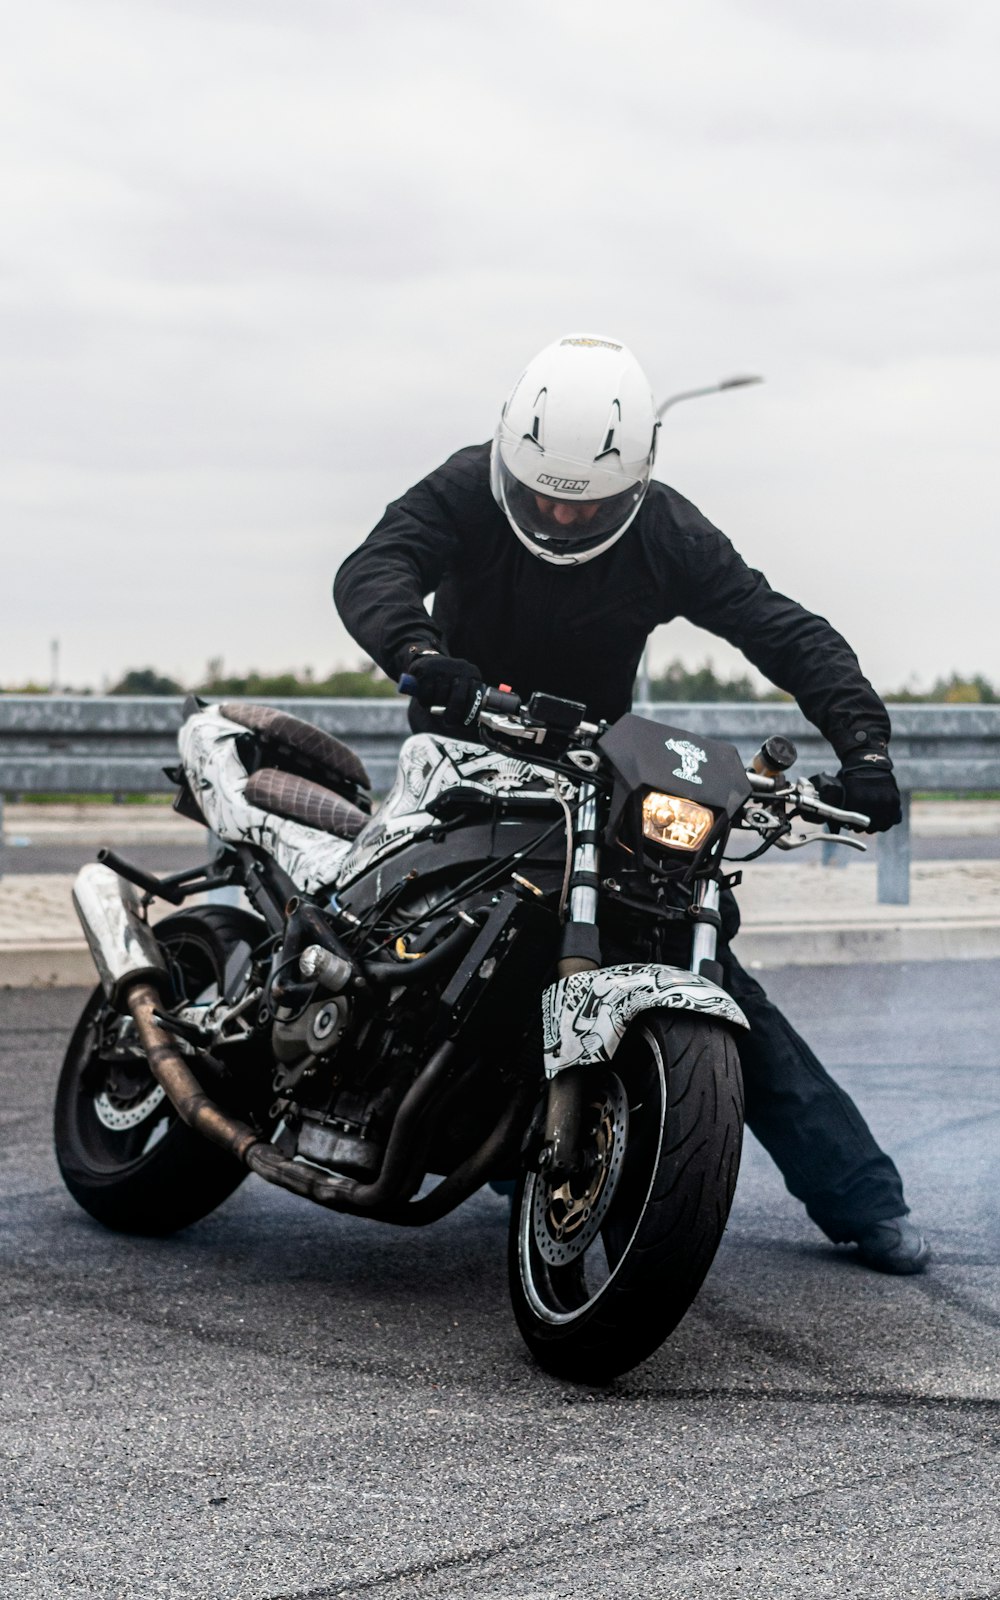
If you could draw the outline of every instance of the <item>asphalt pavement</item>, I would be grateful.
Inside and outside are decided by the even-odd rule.
[[[854,1095],[903,1170],[915,1214],[927,1225],[937,1253],[930,1273],[914,1281],[875,1276],[823,1241],[750,1139],[728,1235],[696,1306],[656,1357],[603,1392],[557,1383],[534,1368],[511,1321],[505,1278],[506,1205],[487,1191],[435,1227],[415,1234],[333,1215],[251,1179],[213,1217],[166,1242],[114,1236],[88,1220],[62,1188],[50,1148],[53,1080],[82,992],[21,990],[0,994],[0,1215],[3,1225],[0,1589],[5,1599],[325,1600],[365,1595],[503,1600],[734,1600],[738,1597],[993,1600],[1000,1594],[1000,1140],[1000,1044],[995,1031],[1000,962],[781,969],[767,983]]]

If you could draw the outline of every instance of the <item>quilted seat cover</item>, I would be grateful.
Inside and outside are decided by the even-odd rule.
[[[261,768],[248,778],[244,793],[247,801],[262,809],[345,839],[353,839],[369,819],[364,812],[345,799],[311,780],[268,768]]]
[[[224,703],[219,708],[224,716],[270,741],[280,753],[287,753],[294,762],[296,758],[313,778],[327,778],[332,782],[343,781],[366,790],[371,788],[371,781],[363,764],[351,749],[333,736],[297,717],[273,707],[236,703]]]

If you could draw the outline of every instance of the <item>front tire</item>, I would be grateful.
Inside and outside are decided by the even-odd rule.
[[[602,1384],[646,1359],[674,1329],[696,1297],[721,1240],[734,1194],[742,1141],[743,1095],[736,1043],[729,1031],[716,1022],[673,1010],[645,1013],[630,1025],[609,1067],[595,1069],[588,1102],[591,1178],[554,1187],[540,1172],[523,1173],[513,1204],[508,1271],[514,1312],[520,1331],[539,1364],[557,1377]]]
[[[142,1235],[168,1235],[204,1217],[224,1201],[247,1176],[247,1167],[184,1124],[154,1079],[135,1041],[134,1023],[111,1008],[101,987],[89,998],[69,1044],[57,1087],[54,1127],[57,1161],[66,1187],[86,1212],[110,1229]],[[209,1001],[219,994],[229,953],[241,942],[255,947],[267,933],[261,920],[240,909],[205,905],[167,917],[155,926],[157,941],[166,954],[177,999]]]

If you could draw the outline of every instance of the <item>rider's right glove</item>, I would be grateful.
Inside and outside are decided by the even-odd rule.
[[[449,726],[467,728],[474,721],[482,702],[483,683],[480,669],[469,661],[428,652],[413,656],[405,671],[417,681],[413,696],[426,709],[443,705],[442,721]]]
[[[902,814],[900,794],[893,772],[893,766],[884,739],[869,735],[864,747],[844,754],[838,776],[843,788],[843,808],[870,816],[872,832],[885,832],[901,821]]]

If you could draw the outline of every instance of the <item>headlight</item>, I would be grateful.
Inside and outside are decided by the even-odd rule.
[[[704,841],[713,826],[713,813],[707,808],[688,799],[651,790],[644,798],[642,806],[643,836],[657,843],[675,849],[696,850]]]

